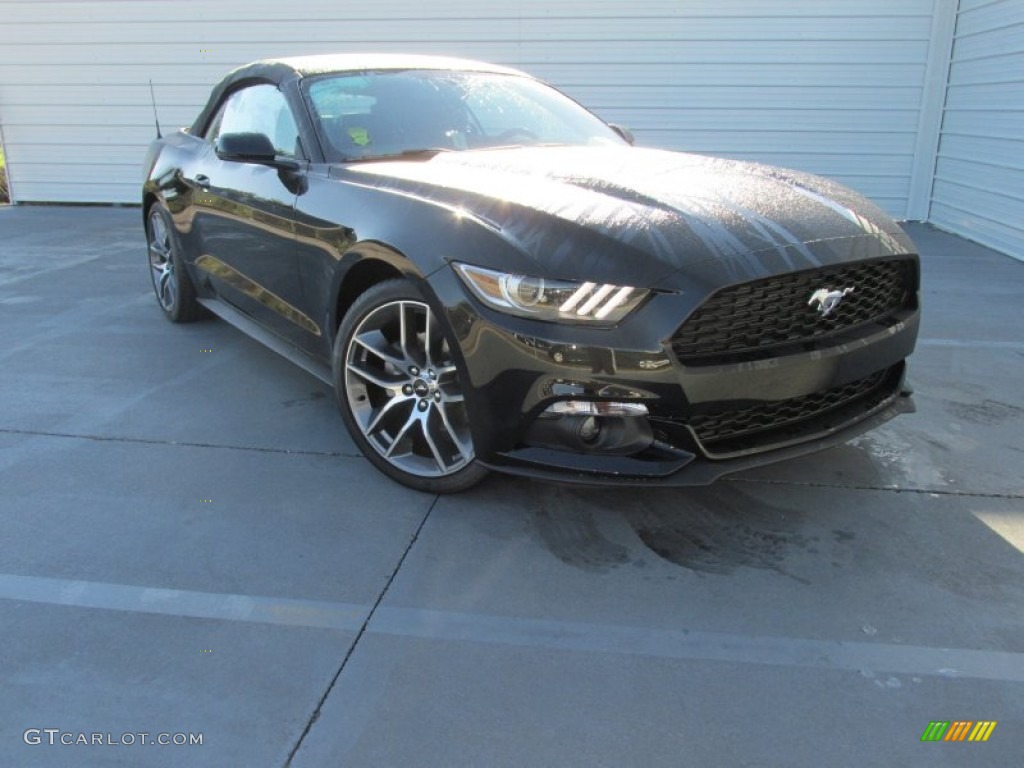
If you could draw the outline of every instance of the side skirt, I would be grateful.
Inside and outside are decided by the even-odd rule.
[[[333,377],[330,367],[263,327],[235,308],[219,300],[199,297],[198,302],[211,312],[255,340],[327,384],[333,387]]]

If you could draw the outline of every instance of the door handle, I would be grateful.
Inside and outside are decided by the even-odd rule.
[[[195,177],[194,182],[200,187],[204,189],[209,189],[211,182],[210,178],[204,174],[197,174]]]

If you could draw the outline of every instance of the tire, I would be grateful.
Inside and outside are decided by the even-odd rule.
[[[149,211],[146,222],[148,257],[151,280],[158,303],[165,317],[173,323],[185,323],[193,321],[201,316],[201,307],[196,300],[196,292],[190,277],[183,264],[169,214],[158,204],[154,204]]]
[[[459,376],[450,353],[450,334],[443,321],[431,309],[417,288],[406,279],[393,279],[375,285],[360,296],[345,315],[334,343],[333,369],[336,397],[346,427],[363,454],[383,473],[407,487],[432,493],[452,493],[468,489],[484,478],[488,471],[476,462],[465,402]]]

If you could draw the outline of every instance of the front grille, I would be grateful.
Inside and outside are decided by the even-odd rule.
[[[884,323],[900,310],[913,308],[915,300],[916,266],[912,258],[870,261],[787,274],[733,286],[717,291],[690,316],[672,339],[672,349],[677,358],[685,365],[719,364],[753,360],[822,346],[832,337],[871,323]],[[807,302],[817,289],[839,290],[854,288],[830,315],[823,317]]]
[[[842,386],[783,401],[761,403],[754,406],[689,417],[688,424],[709,456],[719,457],[765,450],[818,436],[861,418],[893,397],[901,381],[902,363],[888,370],[884,370]]]

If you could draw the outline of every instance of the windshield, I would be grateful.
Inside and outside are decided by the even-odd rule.
[[[626,142],[598,118],[560,92],[528,77],[488,73],[430,70],[409,70],[336,74],[311,80],[305,89],[330,162],[394,157],[429,151],[458,151],[511,146],[553,145],[621,145]]]

